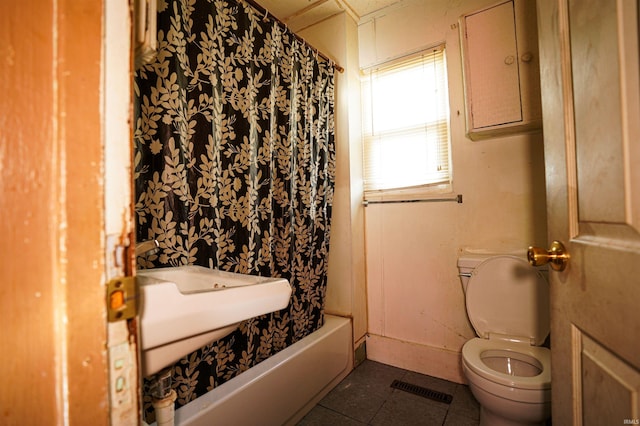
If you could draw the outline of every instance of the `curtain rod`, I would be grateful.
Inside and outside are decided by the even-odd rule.
[[[308,42],[301,37],[290,30],[286,24],[274,15],[270,13],[267,9],[263,7],[253,0],[242,0],[250,5],[266,18],[270,18],[280,25],[287,29],[296,39],[304,44],[317,53],[321,57],[334,67],[338,72],[343,73],[345,69],[339,65],[332,59],[327,56],[314,47]]]

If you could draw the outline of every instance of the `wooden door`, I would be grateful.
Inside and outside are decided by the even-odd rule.
[[[134,425],[139,423],[139,383],[136,364],[135,329],[123,322],[106,324],[105,278],[126,274],[124,247],[129,243],[133,220],[131,216],[131,162],[130,95],[131,77],[129,0],[98,2],[27,0],[19,2],[0,2],[0,167],[0,236],[0,311],[3,317],[1,332],[3,347],[0,357],[0,375],[4,380],[0,390],[0,425],[62,424],[81,425]],[[118,362],[128,356],[129,364]]]
[[[103,205],[102,165],[103,153],[101,100],[102,82],[103,6],[101,2],[27,0],[0,2],[0,193],[0,274],[1,350],[0,425],[109,425],[108,377],[105,343],[106,339],[104,290]]]
[[[552,316],[551,329],[553,425],[597,425],[638,424],[640,400],[640,151],[640,91],[638,63],[638,3],[631,0],[538,0],[538,9],[547,194],[549,239],[562,241],[571,257],[565,271],[550,271]]]

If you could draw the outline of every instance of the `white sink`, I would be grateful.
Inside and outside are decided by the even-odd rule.
[[[151,269],[137,271],[137,278],[141,295],[141,330],[142,372],[145,377],[155,373],[183,357],[209,343],[224,337],[236,329],[240,322],[261,315],[283,309],[288,305],[292,291],[288,280],[281,278],[271,278],[228,272],[193,265]]]

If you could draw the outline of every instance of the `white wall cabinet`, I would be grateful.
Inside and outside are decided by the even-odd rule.
[[[462,16],[459,23],[463,65],[467,134],[472,139],[539,129],[541,124],[540,82],[537,37],[535,0],[508,0]]]

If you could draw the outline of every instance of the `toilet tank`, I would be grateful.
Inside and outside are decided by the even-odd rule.
[[[461,280],[464,292],[466,292],[469,280],[474,269],[481,263],[485,260],[495,255],[493,254],[484,254],[464,253],[458,258],[457,265],[459,272],[459,276]]]

